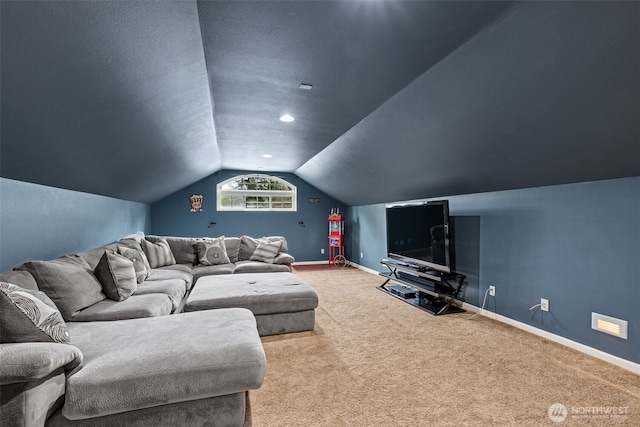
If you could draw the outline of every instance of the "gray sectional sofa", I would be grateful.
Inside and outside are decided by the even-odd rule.
[[[286,240],[277,236],[255,239],[248,236],[199,239],[194,238],[149,236],[137,232],[112,244],[47,261],[30,261],[0,276],[0,403],[1,425],[14,426],[240,426],[248,424],[247,392],[262,385],[266,369],[266,361],[259,335],[313,329],[317,295],[291,274],[292,256],[288,254]],[[190,301],[192,289],[198,289],[198,297]],[[262,330],[257,326],[256,317],[262,318]],[[261,288],[252,291],[254,283]]]

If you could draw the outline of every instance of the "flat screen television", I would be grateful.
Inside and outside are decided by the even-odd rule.
[[[387,254],[388,258],[404,263],[422,270],[434,270],[438,272],[449,273],[455,271],[454,258],[453,229],[449,214],[448,200],[440,200],[419,204],[412,204],[387,206],[386,211],[387,239]]]

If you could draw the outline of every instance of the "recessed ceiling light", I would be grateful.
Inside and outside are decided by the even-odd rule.
[[[300,83],[299,85],[299,89],[307,90],[311,90],[313,88],[312,84],[304,83]]]
[[[262,157],[265,158],[272,158],[272,155],[270,154],[263,154]]]
[[[283,114],[279,119],[280,121],[285,122],[292,122],[295,120],[294,117],[289,114]]]

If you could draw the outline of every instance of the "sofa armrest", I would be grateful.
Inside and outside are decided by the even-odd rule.
[[[68,370],[75,368],[82,362],[83,356],[78,348],[68,344],[37,342],[11,343],[0,344],[0,385],[32,381],[43,378],[62,367]]]
[[[280,264],[287,265],[291,266],[291,265],[295,260],[295,258],[291,255],[287,253],[281,252],[274,258],[273,264]]]

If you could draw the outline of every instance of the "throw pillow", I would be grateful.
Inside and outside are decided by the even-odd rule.
[[[240,240],[240,244],[238,252],[238,260],[242,261],[246,260],[250,260],[258,245],[261,241],[272,242],[280,242],[281,244],[279,252],[287,252],[286,241],[283,237],[279,236],[263,237],[260,239],[255,239],[249,236],[243,235]]]
[[[95,276],[93,271],[84,259],[76,255],[66,255],[57,259],[46,261],[30,261],[21,265],[16,269],[28,271],[35,279],[39,289],[45,293],[54,303],[61,313],[64,320],[69,321],[81,310],[93,305],[105,299],[105,295],[102,291],[102,286]]]
[[[282,253],[287,253],[288,251],[288,246],[285,237],[281,236],[269,236],[265,238],[272,242],[279,241],[281,242],[281,247],[279,252]]]
[[[230,260],[227,254],[223,236],[212,240],[203,241],[199,241],[194,245],[198,260],[201,265],[208,265],[208,266],[224,264],[229,264]]]
[[[278,254],[281,246],[281,241],[271,242],[267,240],[261,240],[258,244],[254,252],[249,259],[252,261],[258,261],[268,263],[272,263]]]
[[[137,277],[133,261],[121,255],[107,251],[105,251],[95,270],[96,276],[102,285],[104,292],[108,298],[117,301],[124,301],[136,291],[137,287]]]
[[[133,262],[136,278],[137,283],[142,283],[149,276],[150,272],[150,267],[148,267],[148,261],[144,253],[135,249],[126,247],[124,246],[118,245],[118,253]]]
[[[25,289],[6,282],[0,282],[0,329],[2,333],[0,337],[0,343],[33,342],[52,342],[68,344],[70,342],[68,329],[60,313],[54,303],[44,292]]]
[[[239,250],[241,240],[240,237],[231,237],[225,236],[224,243],[226,250],[226,252],[229,258],[231,263],[235,263],[238,262]]]
[[[161,238],[157,242],[153,243],[145,239],[142,242],[142,247],[149,261],[149,263],[152,269],[164,266],[177,264],[172,252],[166,239]]]
[[[253,254],[259,242],[258,240],[248,236],[243,235],[240,240],[240,244],[238,254],[238,261],[244,261],[249,260]]]

